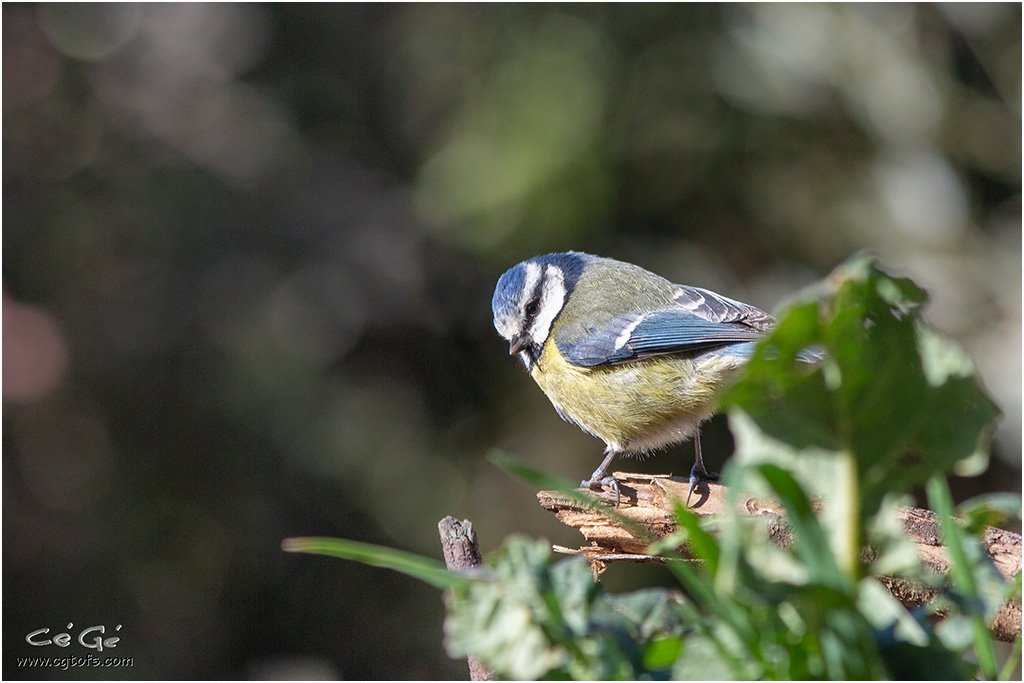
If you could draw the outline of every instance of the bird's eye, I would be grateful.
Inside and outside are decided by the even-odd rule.
[[[537,314],[539,310],[539,303],[536,299],[526,304],[525,311],[528,316],[533,316]]]

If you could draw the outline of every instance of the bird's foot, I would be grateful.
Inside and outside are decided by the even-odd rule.
[[[581,488],[588,488],[592,490],[599,491],[604,487],[608,487],[614,491],[616,498],[616,507],[618,507],[620,502],[620,491],[618,482],[613,476],[609,475],[599,479],[593,477],[580,483]]]

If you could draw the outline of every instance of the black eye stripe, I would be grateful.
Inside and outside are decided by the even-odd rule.
[[[539,312],[540,308],[539,304],[544,286],[547,280],[547,276],[545,272],[536,282],[524,308],[526,315],[532,318]]]

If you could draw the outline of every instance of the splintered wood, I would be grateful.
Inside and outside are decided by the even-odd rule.
[[[606,563],[621,561],[663,563],[664,559],[647,553],[648,545],[675,532],[673,510],[678,501],[686,501],[689,479],[664,475],[645,475],[615,472],[614,476],[619,483],[619,506],[613,491],[586,491],[595,504],[585,505],[557,491],[540,491],[537,495],[542,507],[554,513],[561,522],[578,530],[589,543],[577,549],[554,546],[555,551],[570,554],[582,554],[589,559],[596,577],[603,571]],[[913,508],[901,508],[899,514],[905,533],[915,545],[922,564],[939,573],[946,574],[950,565],[947,550],[942,544],[937,520],[931,511]],[[1021,572],[1021,536],[1005,530],[989,527],[983,537],[983,544],[1000,574],[1008,581]],[[793,542],[793,536],[785,521],[783,507],[768,501],[745,498],[740,501],[741,510],[747,515],[764,517],[769,535],[778,545],[787,546]],[[701,483],[694,491],[688,508],[697,515],[716,515],[726,510],[728,489],[715,483]],[[878,577],[894,596],[909,607],[927,603],[935,597],[935,592],[902,579]],[[991,626],[994,634],[1001,640],[1011,641],[1021,633],[1021,601],[1012,601],[1003,605]],[[616,520],[620,516],[635,526],[636,536]]]
[[[560,547],[563,552],[585,553],[590,559],[609,561],[621,560],[647,562],[661,560],[644,554],[652,541],[666,536],[675,530],[673,511],[675,501],[686,501],[689,484],[687,479],[662,475],[642,475],[616,472],[614,475],[620,486],[619,506],[615,507],[616,495],[608,490],[587,492],[599,505],[586,507],[557,491],[541,491],[536,495],[542,507],[554,513],[561,522],[578,530],[591,545],[574,551]],[[726,488],[715,483],[701,483],[694,491],[690,501],[690,510],[699,515],[715,515],[724,511],[726,504]],[[766,516],[772,523],[781,519],[782,510],[780,506],[750,498],[742,504],[748,514]],[[636,537],[602,510],[613,507],[614,513],[626,518],[648,532],[647,538]]]

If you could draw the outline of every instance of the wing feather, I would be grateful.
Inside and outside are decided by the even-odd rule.
[[[674,303],[648,313],[613,316],[601,330],[591,328],[581,337],[571,340],[557,341],[559,350],[569,363],[583,367],[630,362],[657,355],[675,353],[699,353],[715,347],[747,343],[759,340],[770,330],[775,321],[770,315],[760,309],[699,288],[679,286],[674,293]]]

